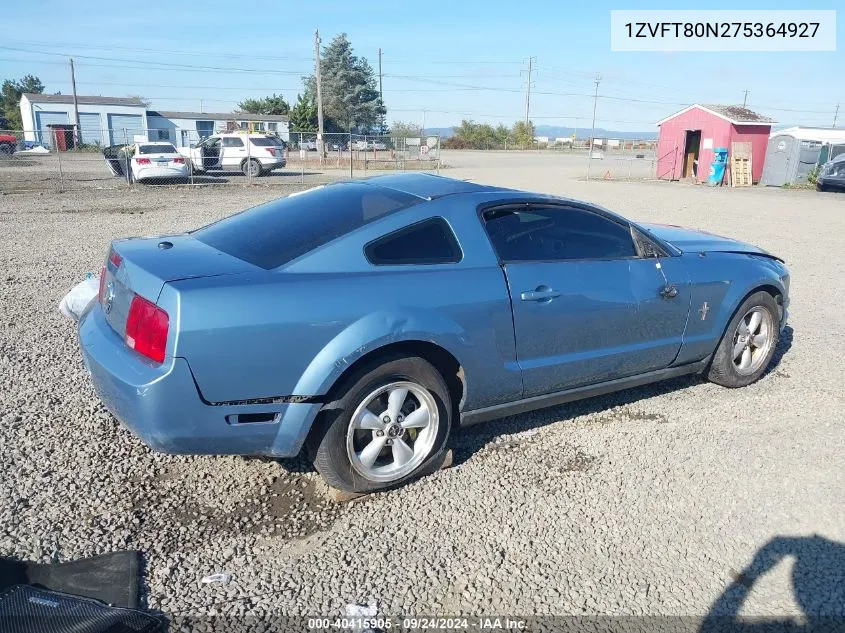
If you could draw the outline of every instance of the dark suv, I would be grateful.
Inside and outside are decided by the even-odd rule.
[[[817,189],[822,191],[828,189],[837,189],[841,191],[845,191],[845,154],[841,154],[827,162],[821,169],[817,181]]]

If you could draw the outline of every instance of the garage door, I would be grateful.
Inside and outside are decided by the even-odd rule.
[[[104,135],[102,127],[101,117],[99,113],[81,113],[79,114],[81,133],[81,142],[85,144],[104,146],[109,144],[109,139]]]
[[[36,111],[36,118],[37,142],[51,148],[53,144],[52,132],[47,126],[53,124],[69,124],[68,114],[65,112],[56,112]]]
[[[135,134],[143,134],[143,124],[141,115],[110,114],[108,115],[111,143],[112,145],[133,143]]]

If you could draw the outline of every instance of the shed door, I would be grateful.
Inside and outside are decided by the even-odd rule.
[[[781,186],[789,181],[790,163],[793,158],[794,145],[796,141],[794,137],[787,135],[772,137],[768,144],[764,167],[764,173],[762,179],[763,185],[774,186]]]
[[[52,131],[46,126],[54,124],[69,124],[68,114],[65,112],[56,112],[36,111],[36,118],[37,142],[51,148],[53,145]]]
[[[108,115],[111,145],[126,144],[130,144],[134,142],[134,135],[143,133],[142,115],[110,114]]]
[[[80,139],[82,144],[97,145],[103,146],[104,144],[108,144],[108,139],[104,137],[102,127],[100,113],[81,113],[79,115],[81,132]]]

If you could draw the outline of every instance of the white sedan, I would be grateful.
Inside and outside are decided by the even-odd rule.
[[[174,145],[168,142],[149,142],[145,143],[136,143],[130,163],[131,179],[138,182],[153,179],[184,179],[189,177],[189,172],[185,157],[178,152]]]

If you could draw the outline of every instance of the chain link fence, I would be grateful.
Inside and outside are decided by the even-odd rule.
[[[418,137],[362,136],[345,133],[324,133],[320,139],[316,132],[290,132],[284,136],[240,130],[203,136],[194,131],[183,131],[174,139],[171,131],[155,129],[131,129],[83,130],[80,136],[72,125],[63,125],[33,132],[0,131],[0,192],[53,191],[140,186],[207,185],[261,184],[266,186],[279,185],[323,184],[339,180],[359,178],[397,171],[426,171],[438,173],[441,167],[440,137],[436,136]]]

